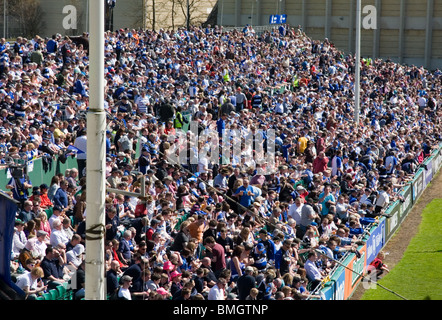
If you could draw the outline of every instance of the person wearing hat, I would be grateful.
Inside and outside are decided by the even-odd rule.
[[[13,259],[17,259],[19,257],[21,250],[25,247],[27,240],[24,230],[25,223],[21,220],[20,219],[16,219],[14,225],[14,232],[12,246],[12,257]]]
[[[52,230],[54,229],[53,222],[56,220],[62,221],[63,208],[61,206],[57,205],[56,204],[53,208],[53,212],[51,216],[48,221],[51,229]]]
[[[109,177],[106,179],[108,187],[115,189],[116,189],[118,185],[121,181],[121,177],[123,176],[123,172],[119,169],[117,168],[113,168]]]
[[[244,274],[238,278],[237,283],[238,296],[238,300],[245,300],[246,298],[249,294],[251,289],[256,287],[256,280],[254,276],[253,277],[254,272],[254,268],[251,266],[247,266],[244,271]]]
[[[259,240],[258,238],[258,243],[262,243],[264,246],[268,262],[274,261],[277,248],[274,242],[265,228],[261,229],[258,234]]]
[[[182,289],[182,285],[181,280],[182,274],[176,270],[170,273],[170,275],[169,280],[170,278],[170,292],[172,295],[172,296]]]
[[[145,147],[144,146],[141,150],[141,153],[138,159],[138,161],[137,163],[139,171],[144,175],[146,174],[151,162],[151,156],[148,149]]]
[[[267,267],[267,263],[268,263],[267,259],[267,255],[264,244],[262,242],[258,242],[258,243],[253,249],[251,253],[251,254],[253,258],[254,262],[253,266],[257,268],[258,271],[264,271]]]
[[[129,289],[131,287],[132,281],[133,278],[127,275],[123,275],[120,280],[120,287],[118,291],[117,296],[119,300],[132,300],[132,296],[131,293]]]
[[[298,192],[299,197],[300,197],[305,200],[305,199],[308,195],[309,193],[304,186],[300,185],[298,185],[296,189],[297,194]]]

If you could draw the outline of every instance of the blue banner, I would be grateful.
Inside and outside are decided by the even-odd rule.
[[[385,243],[385,219],[381,219],[378,226],[373,230],[371,230],[371,233],[369,238],[366,243],[366,265],[370,264],[372,262],[379,252],[383,247]]]
[[[424,162],[425,169],[424,174],[424,180],[423,182],[424,186],[424,190],[426,187],[431,181],[433,177],[433,170],[432,166],[433,164],[432,157]]]
[[[270,15],[269,20],[269,24],[282,24],[286,23],[287,17],[287,15],[285,14],[281,15]]]
[[[12,243],[14,232],[14,227],[16,214],[18,206],[17,207],[17,202],[4,193],[0,192],[0,260],[0,278],[7,284],[13,287],[15,287],[11,279],[10,271],[10,267],[12,247]]]

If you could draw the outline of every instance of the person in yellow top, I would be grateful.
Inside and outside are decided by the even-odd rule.
[[[65,137],[65,135],[61,129],[60,128],[60,123],[58,121],[54,121],[50,126],[50,129],[52,126],[53,131],[53,135],[55,139],[62,137]]]
[[[307,147],[308,140],[305,136],[303,132],[301,132],[301,135],[299,139],[298,140],[298,152],[303,153]]]

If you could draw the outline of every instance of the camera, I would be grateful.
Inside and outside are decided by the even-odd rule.
[[[18,179],[24,177],[26,169],[24,167],[20,166],[10,166],[10,172],[12,177]]]

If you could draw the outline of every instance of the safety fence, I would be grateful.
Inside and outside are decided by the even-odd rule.
[[[425,160],[416,173],[413,180],[400,190],[401,199],[390,204],[385,213],[391,217],[381,217],[376,225],[371,227],[369,231],[364,237],[365,244],[358,248],[361,255],[359,259],[354,253],[345,255],[331,274],[328,282],[324,283],[319,292],[323,299],[330,300],[346,300],[350,298],[362,281],[366,281],[364,278],[368,265],[375,259],[378,253],[382,250],[398,229],[405,219],[428,185],[432,180],[440,169],[442,162],[442,145],[441,143],[435,151]]]

